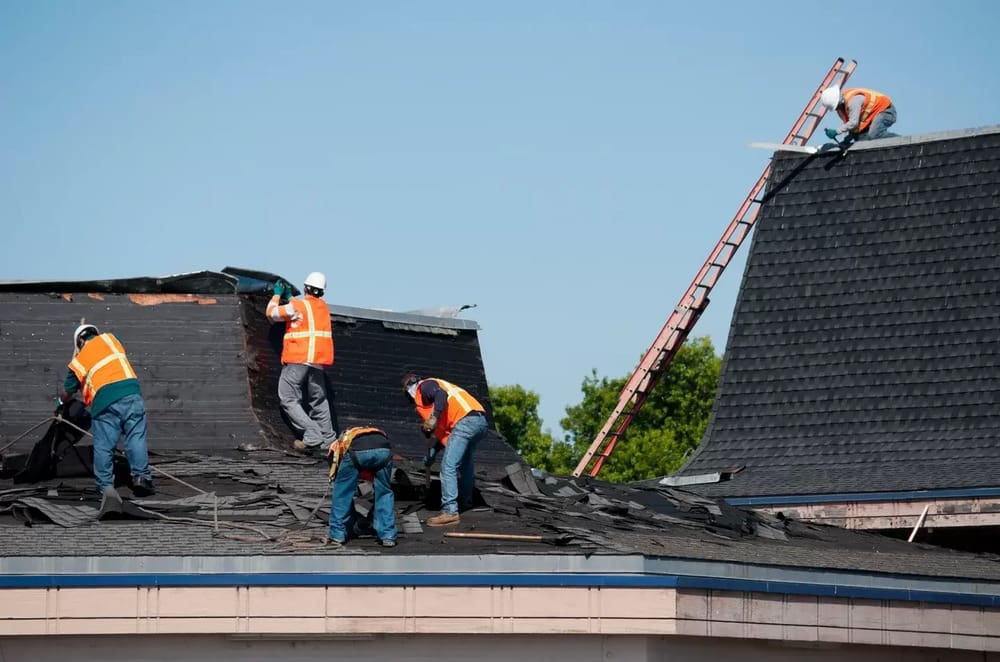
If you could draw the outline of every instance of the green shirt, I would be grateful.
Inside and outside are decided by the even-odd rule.
[[[141,390],[137,378],[132,378],[111,383],[100,388],[95,395],[90,407],[92,416],[97,416],[112,404],[120,399],[129,395],[141,395]],[[81,385],[73,370],[69,370],[64,385],[64,389],[70,396],[78,391]]]

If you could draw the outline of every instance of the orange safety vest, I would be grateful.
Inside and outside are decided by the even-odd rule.
[[[890,97],[879,92],[864,88],[850,88],[843,91],[844,104],[837,109],[838,114],[845,123],[850,119],[847,110],[848,104],[853,97],[860,94],[865,99],[859,119],[859,123],[855,131],[859,133],[867,129],[874,118],[892,104]]]
[[[112,333],[103,333],[89,340],[69,364],[69,369],[75,374],[81,385],[85,404],[89,406],[93,401],[98,391],[103,387],[116,382],[137,378],[133,368],[127,358],[123,346]]]
[[[332,324],[327,304],[320,298],[307,295],[304,299],[292,299],[289,303],[296,311],[298,320],[286,322],[281,360],[283,364],[301,364],[308,363],[325,366],[334,364],[334,346],[332,334]]]
[[[432,381],[437,383],[439,387],[447,392],[448,398],[447,405],[442,417],[438,420],[433,435],[443,445],[447,445],[448,439],[454,427],[460,420],[473,411],[485,412],[485,408],[470,394],[465,390],[442,379],[431,378],[420,381],[417,385],[414,398],[417,412],[423,421],[427,421],[433,413],[434,407],[434,402],[424,403],[420,387],[426,381]]]

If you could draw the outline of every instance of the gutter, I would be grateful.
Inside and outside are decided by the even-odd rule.
[[[832,597],[850,599],[911,601],[993,608],[1000,608],[1000,582],[923,576],[885,574],[633,556],[563,557],[518,555],[377,557],[336,554],[306,557],[171,557],[161,558],[61,557],[20,557],[0,559],[0,589],[26,589],[133,587],[218,587],[295,586],[461,587],[614,588],[679,589]],[[113,566],[121,569],[98,571],[95,566]],[[341,572],[329,572],[331,565],[343,568]]]

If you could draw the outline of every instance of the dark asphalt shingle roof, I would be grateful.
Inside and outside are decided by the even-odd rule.
[[[690,475],[744,466],[732,481],[696,488],[704,493],[733,496],[869,492],[1000,486],[1000,272],[1000,131],[984,131],[974,135],[925,141],[895,141],[848,152],[843,158],[778,153],[768,185],[774,194],[762,207],[732,322],[717,399],[702,447],[680,473]]]

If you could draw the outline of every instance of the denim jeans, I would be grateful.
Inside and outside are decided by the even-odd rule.
[[[442,497],[441,513],[458,513],[459,504],[466,506],[471,504],[474,486],[474,454],[479,442],[487,435],[488,427],[485,416],[470,414],[461,419],[454,427],[448,439],[441,462],[440,474]]]
[[[151,479],[151,472],[148,462],[146,412],[142,396],[133,394],[121,398],[110,405],[92,420],[92,431],[94,438],[94,470],[98,491],[114,485],[113,466],[113,453],[121,435],[124,434],[124,450],[130,466],[133,479],[138,478]]]
[[[394,507],[394,495],[390,483],[392,473],[391,450],[386,448],[354,451],[361,469],[373,470],[383,464],[374,474],[374,512],[373,523],[378,538],[383,541],[396,540],[397,536]],[[359,478],[359,472],[353,461],[350,452],[342,458],[334,482],[329,523],[329,538],[342,543],[346,541],[354,513],[353,502]]]
[[[897,118],[895,107],[891,105],[873,118],[867,130],[858,136],[857,140],[873,140],[885,137],[891,137],[888,133],[888,128],[895,123]]]
[[[327,448],[335,438],[327,395],[324,373],[322,369],[303,364],[286,364],[282,369],[279,380],[278,391],[281,407],[293,425],[302,432],[302,440],[306,446],[317,448]]]

